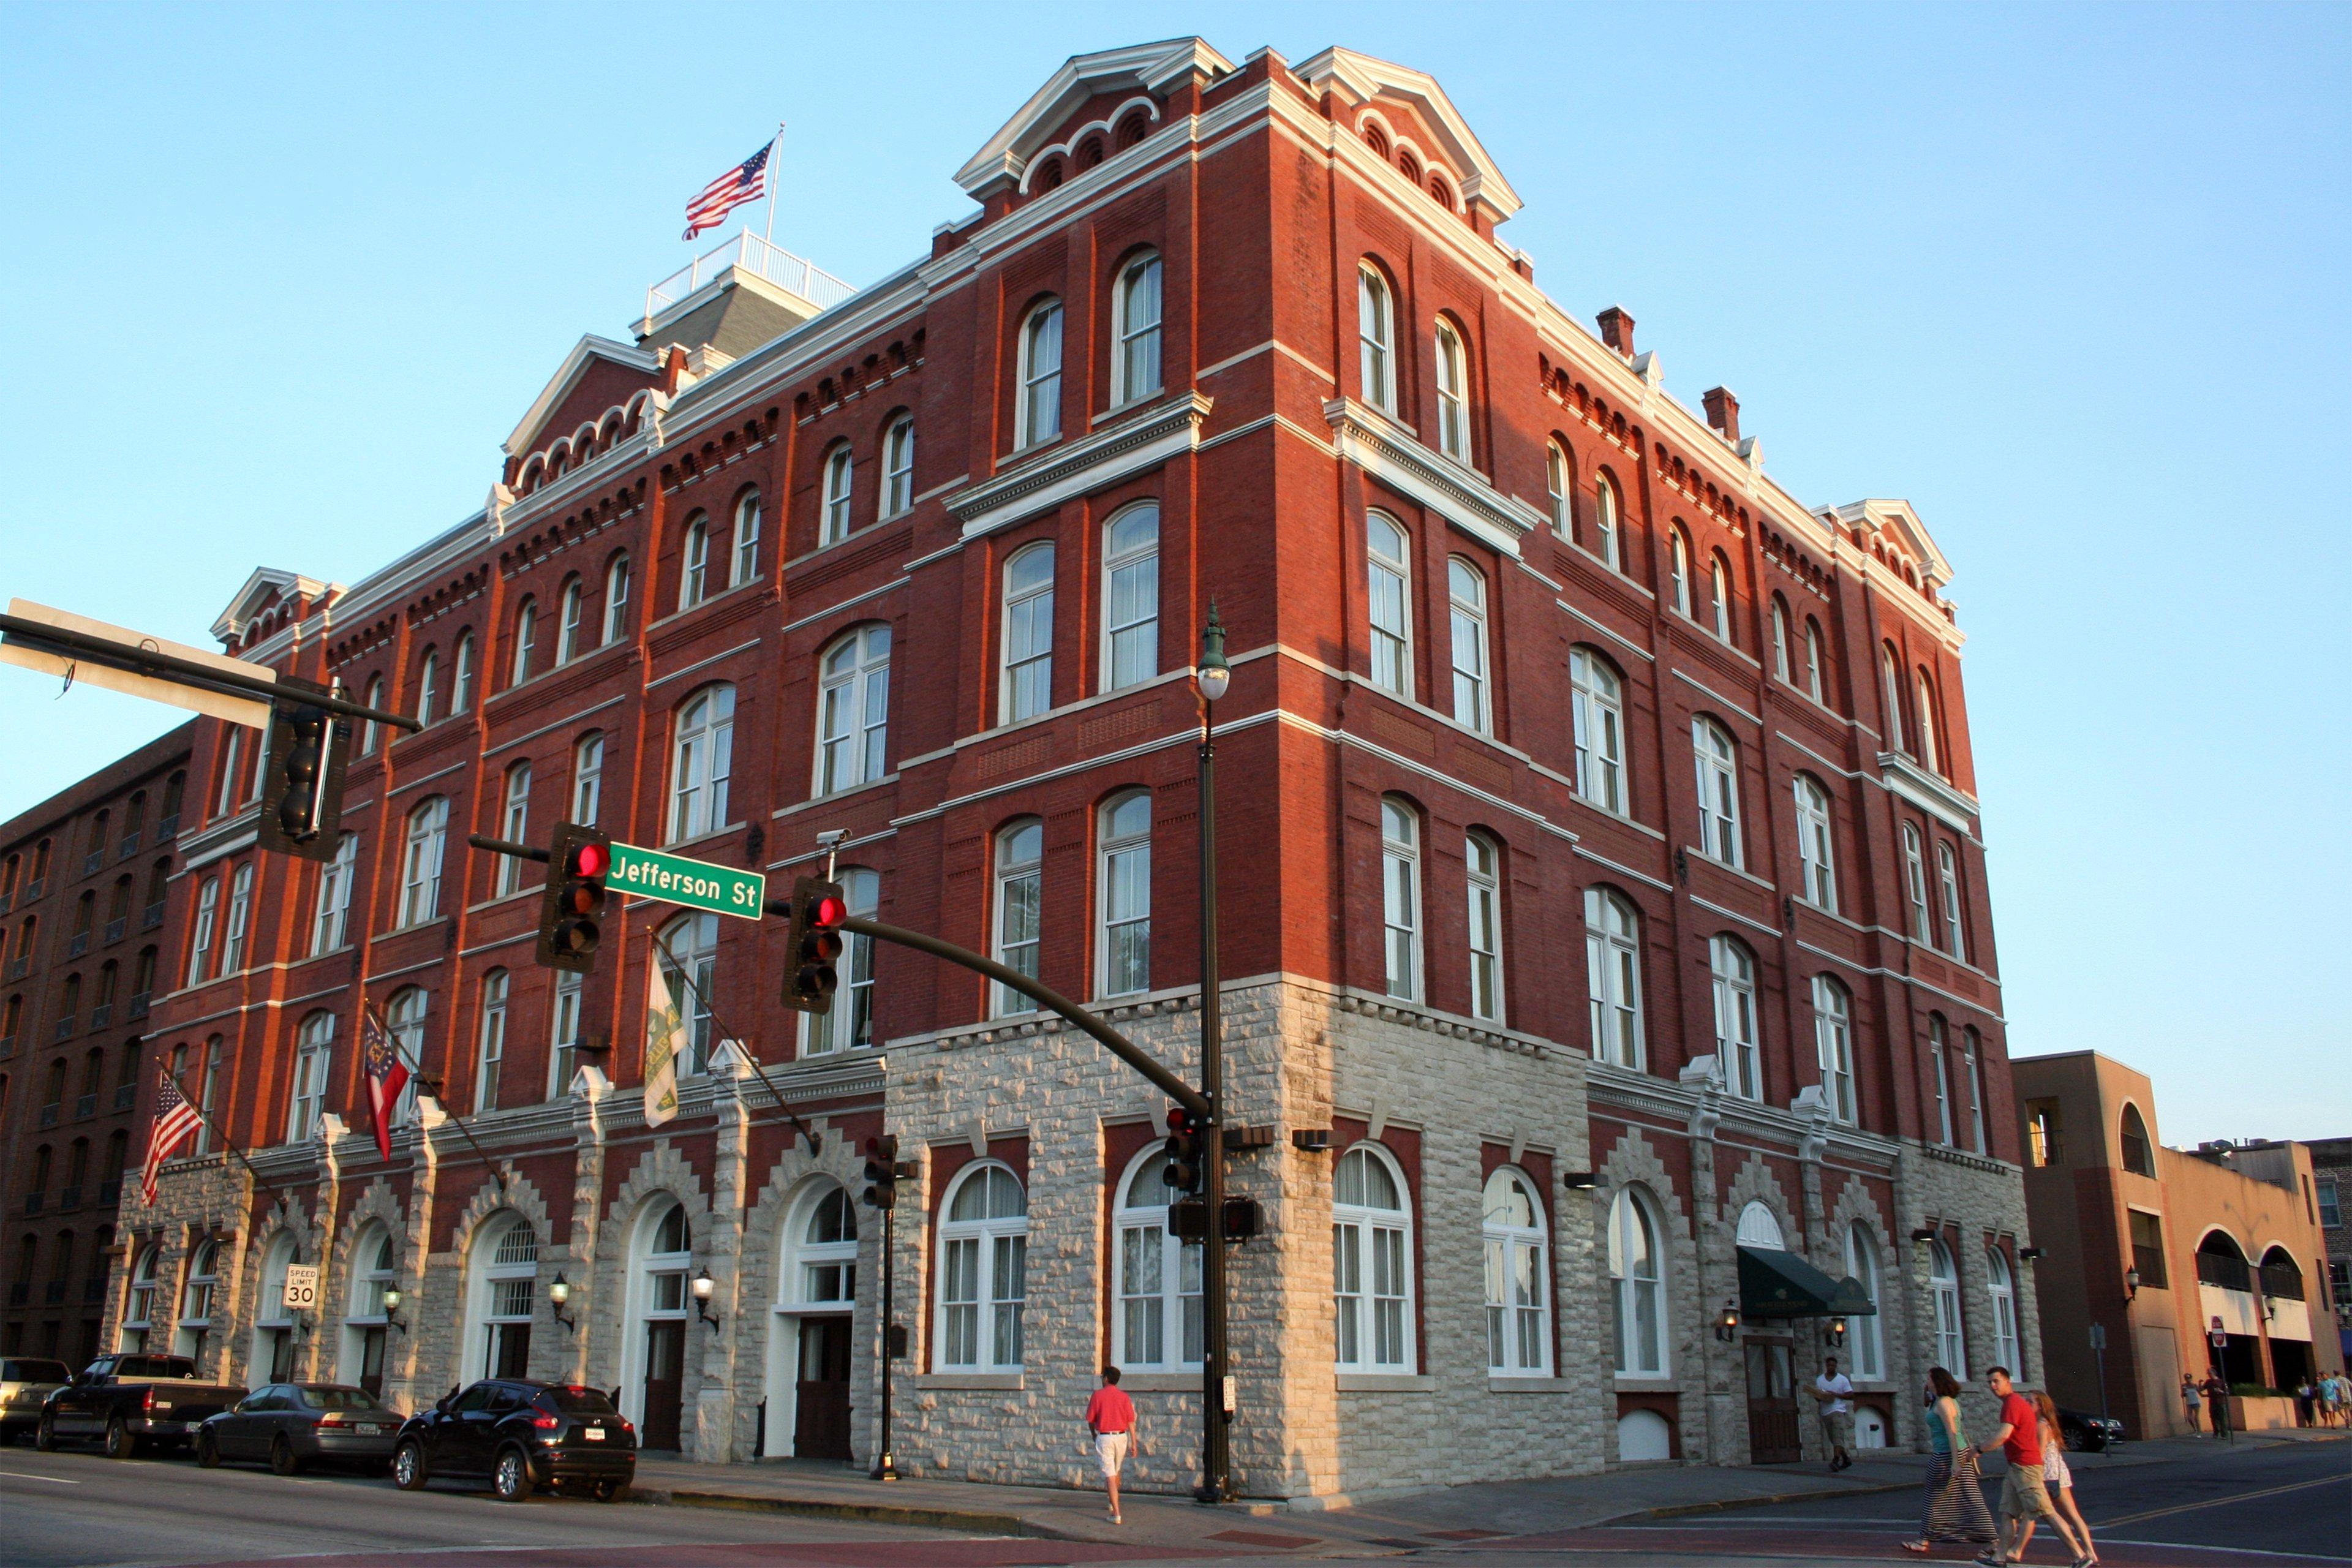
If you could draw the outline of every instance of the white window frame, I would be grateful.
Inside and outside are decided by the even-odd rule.
[[[537,613],[535,599],[526,596],[519,607],[515,620],[515,635],[510,685],[520,686],[530,679],[532,656],[535,648]]]
[[[512,764],[506,772],[502,795],[501,837],[510,843],[529,842],[529,816],[532,770],[528,761]],[[494,896],[508,896],[521,890],[523,868],[529,863],[517,856],[500,856]]]
[[[1594,885],[1584,891],[1591,1046],[1596,1059],[1635,1071],[1646,1070],[1646,1056],[1640,951],[1640,913],[1631,901],[1613,889]]]
[[[1885,706],[1886,740],[1888,751],[1906,752],[1904,717],[1902,710],[1899,663],[1891,646],[1884,646],[1881,656],[1883,693]]]
[[[1025,449],[1057,439],[1061,434],[1062,376],[1064,359],[1063,306],[1059,299],[1049,299],[1034,305],[1021,321],[1017,347],[1016,449]]]
[[[1644,1188],[1622,1187],[1612,1199],[1607,1229],[1608,1263],[1614,1322],[1612,1362],[1618,1378],[1661,1379],[1672,1375],[1664,1228],[1657,1207]]]
[[[1171,1190],[1161,1177],[1167,1157],[1156,1140],[1130,1163],[1119,1184],[1114,1213],[1114,1309],[1110,1361],[1124,1373],[1199,1371],[1202,1341],[1202,1245],[1176,1238],[1170,1223]]]
[[[384,706],[385,681],[381,674],[370,678],[365,689],[364,705],[381,711]],[[361,756],[373,755],[377,749],[379,726],[376,721],[369,720],[362,722],[359,751]]]
[[[1769,603],[1769,631],[1775,677],[1784,684],[1792,683],[1792,668],[1788,610],[1777,593]]]
[[[1625,761],[1625,733],[1622,678],[1612,665],[1594,650],[1580,645],[1570,650],[1571,699],[1576,790],[1580,798],[1601,810],[1623,816],[1630,812],[1630,791]]]
[[[1418,1372],[1412,1194],[1402,1169],[1385,1147],[1369,1142],[1358,1143],[1335,1162],[1332,1206],[1336,1367],[1341,1372],[1413,1376]],[[1351,1173],[1376,1168],[1388,1179],[1398,1204],[1392,1208],[1372,1203],[1369,1180],[1354,1181],[1359,1195],[1349,1199]]]
[[[1957,855],[1954,846],[1948,841],[1937,845],[1937,873],[1945,926],[1945,951],[1953,958],[1963,963],[1967,962],[1967,949]]]
[[[1057,573],[1055,545],[1049,540],[1024,545],[1007,557],[1002,573],[1002,589],[999,723],[1011,724],[1049,711],[1053,706],[1054,624]]]
[[[1423,994],[1420,850],[1421,826],[1418,810],[1402,797],[1385,796],[1381,802],[1382,904],[1386,994],[1402,1001],[1419,1002]]]
[[[854,500],[855,464],[852,447],[847,441],[838,442],[825,454],[823,467],[820,546],[829,546],[845,540],[854,530]]]
[[[1412,626],[1412,620],[1411,536],[1400,523],[1381,511],[1367,513],[1368,605],[1368,635],[1370,679],[1375,685],[1410,701],[1413,699],[1414,684]],[[1393,534],[1396,549],[1391,553],[1381,531],[1384,528]]]
[[[497,1109],[499,1097],[499,1076],[502,1063],[508,1020],[508,1005],[511,986],[509,973],[501,967],[486,972],[480,987],[473,1110],[477,1114]]]
[[[844,948],[836,964],[842,985],[828,1014],[803,1014],[801,1052],[805,1057],[870,1047],[873,1043],[874,964],[876,947],[874,939],[855,933],[844,933]],[[879,875],[870,868],[844,868],[835,875],[850,914],[871,919],[878,910]]]
[[[711,1005],[719,946],[718,916],[707,910],[681,914],[662,927],[649,954],[650,963],[658,965],[684,1024],[685,1046],[678,1063],[681,1078],[706,1075],[717,1040],[715,1017]]]
[[[573,772],[570,821],[581,826],[596,826],[601,807],[601,778],[605,743],[605,734],[600,731],[591,732],[576,742],[573,747]]]
[[[231,888],[223,938],[220,971],[223,975],[234,974],[243,970],[247,949],[255,879],[255,863],[249,860],[236,867],[231,877]]]
[[[404,842],[400,929],[419,925],[437,918],[449,808],[446,797],[434,795],[412,809],[407,817]]]
[[[1151,878],[1153,800],[1148,790],[1126,790],[1106,801],[1097,812],[1097,953],[1096,995],[1105,998],[1138,994],[1150,990]]]
[[[707,514],[698,511],[687,522],[681,541],[679,584],[677,609],[680,614],[699,605],[709,597],[709,522]]]
[[[436,721],[439,672],[438,649],[427,649],[421,662],[415,715],[419,725],[429,726]],[[228,797],[241,737],[237,731],[231,731],[228,745],[228,766],[223,780],[224,788],[220,809],[225,812],[231,803]]]
[[[901,414],[887,426],[883,441],[883,474],[877,516],[885,521],[910,510],[914,500],[915,421],[910,414]]]
[[[857,787],[886,776],[888,700],[892,633],[888,624],[877,622],[854,628],[828,647],[819,659],[815,795],[822,796]]]
[[[1501,877],[1502,852],[1496,842],[1486,835],[1474,832],[1465,837],[1466,924],[1471,1016],[1483,1021],[1502,1025],[1506,1016],[1505,965],[1503,948]]]
[[[1369,263],[1359,263],[1359,299],[1360,375],[1362,399],[1367,405],[1394,418],[1398,414],[1395,371],[1393,293],[1379,270]]]
[[[1969,1378],[1958,1276],[1954,1257],[1944,1240],[1937,1238],[1930,1242],[1930,1285],[1932,1335],[1939,1364],[1963,1383]]]
[[[1559,441],[1554,438],[1547,440],[1546,465],[1548,508],[1554,531],[1561,539],[1573,539],[1572,501],[1573,483],[1568,457]]]
[[[1472,462],[1472,443],[1468,405],[1468,364],[1461,332],[1448,321],[1440,317],[1433,329],[1433,353],[1437,402],[1438,449],[1445,456],[1468,467]]]
[[[1991,1308],[1995,1363],[2008,1369],[2015,1378],[2023,1379],[2027,1373],[2022,1363],[2014,1275],[2005,1253],[1997,1244],[1987,1246],[1987,1291]]]
[[[677,710],[670,759],[670,784],[666,842],[680,844],[731,826],[730,805],[732,731],[737,693],[731,684],[719,683],[693,694]]]
[[[1937,735],[1937,705],[1933,686],[1927,675],[1923,670],[1916,677],[1915,717],[1918,738],[1917,752],[1920,761],[1931,771],[1940,775],[1943,772]]]
[[[1727,1091],[1739,1098],[1760,1104],[1765,1099],[1761,1064],[1755,957],[1746,944],[1726,933],[1710,939],[1710,967],[1718,1067]]]
[[[578,575],[566,578],[560,595],[559,625],[556,663],[560,666],[572,662],[583,651],[580,642],[583,612],[583,586]]]
[[[577,1048],[582,1039],[584,1013],[584,975],[569,972],[557,974],[550,1012],[550,1068],[546,1097],[550,1100],[566,1096],[577,1069]]]
[[[1488,1176],[1483,1194],[1482,1244],[1490,1376],[1543,1377],[1551,1375],[1550,1290],[1547,1219],[1542,1186],[1514,1166],[1500,1166]],[[1523,1200],[1528,1213],[1525,1223],[1514,1215],[1514,1199]]]
[[[1923,844],[1918,828],[1912,823],[1904,823],[1901,830],[1905,879],[1912,928],[1912,941],[1933,946],[1933,931],[1927,889]]]
[[[1486,734],[1494,731],[1494,718],[1490,687],[1490,658],[1487,607],[1488,587],[1485,574],[1464,557],[1448,558],[1447,576],[1454,716],[1456,721]]]
[[[996,831],[992,850],[991,919],[992,958],[1034,980],[1039,977],[1042,942],[1043,819],[1024,816],[1005,823]],[[1011,1016],[1035,1011],[1036,1004],[1027,996],[999,983],[992,983],[992,1016]]]
[[[1129,260],[1121,269],[1113,297],[1112,404],[1114,407],[1155,395],[1162,390],[1162,264],[1157,252],[1145,252]]]
[[[1931,1015],[1929,1020],[1929,1046],[1940,1144],[1948,1147],[1957,1147],[1952,1083],[1949,1071],[1948,1026],[1940,1015]]]
[[[776,1310],[845,1309],[856,1303],[859,1245],[857,1203],[839,1183],[820,1177],[793,1204],[779,1238],[781,1265],[778,1275]],[[830,1212],[841,1235],[821,1238],[815,1234]]]
[[[1981,1038],[1972,1026],[1963,1028],[1963,1057],[1966,1078],[1969,1093],[1969,1113],[1972,1151],[1980,1154],[1988,1152],[1985,1120],[1981,1062],[1983,1052]]]
[[[341,948],[347,941],[348,916],[355,873],[358,834],[346,831],[339,837],[333,858],[320,864],[312,932],[311,956],[318,956]]]
[[[1108,692],[1135,686],[1158,676],[1160,510],[1156,501],[1126,508],[1104,524],[1102,616],[1101,690]]]
[[[730,586],[738,587],[751,584],[758,577],[758,559],[761,528],[761,500],[759,490],[751,489],[738,498],[734,510],[734,521],[731,542]]]
[[[1853,1359],[1853,1375],[1857,1382],[1876,1382],[1885,1376],[1885,1337],[1881,1313],[1855,1315],[1848,1320]],[[1857,1220],[1848,1227],[1844,1252],[1846,1275],[1862,1285],[1864,1295],[1874,1306],[1880,1303],[1878,1247],[1864,1225]]]
[[[314,1134],[322,1111],[324,1096],[331,1069],[332,1050],[337,1022],[335,1014],[321,1009],[310,1015],[300,1025],[290,1089],[286,1140],[289,1143],[302,1142]]]
[[[937,1261],[939,1281],[934,1322],[935,1365],[942,1372],[971,1373],[1013,1373],[1023,1371],[1026,1247],[1029,1232],[1027,1194],[1017,1173],[1000,1161],[974,1161],[956,1174],[942,1201]],[[967,1187],[975,1181],[989,1181],[978,1217],[951,1218]],[[993,1194],[1003,1191],[988,1173],[999,1173],[1020,1200],[1017,1213],[992,1214]]]
[[[431,996],[421,985],[404,987],[388,999],[383,1016],[398,1058],[410,1073],[393,1110],[394,1125],[405,1126],[415,1121],[420,1086],[415,1074],[420,1070]]]
[[[1744,836],[1741,830],[1739,805],[1738,753],[1736,742],[1723,726],[1706,716],[1696,716],[1692,727],[1698,797],[1700,852],[1725,864],[1744,869]]]
[[[1853,1005],[1851,994],[1838,981],[1825,974],[1815,974],[1811,983],[1818,1059],[1824,1096],[1833,1121],[1847,1125],[1858,1124],[1858,1104],[1853,1049]]]
[[[603,642],[608,644],[617,641],[627,629],[626,620],[631,572],[628,556],[624,552],[614,556],[606,569],[603,618]]]
[[[1715,552],[1710,562],[1711,623],[1715,637],[1728,645],[1734,641],[1731,618],[1731,592],[1727,562],[1720,552]]]
[[[1597,553],[1612,570],[1622,571],[1622,499],[1614,481],[1604,472],[1596,478],[1595,525]]]
[[[1819,909],[1835,913],[1838,904],[1830,805],[1827,791],[1810,774],[1798,773],[1793,784],[1802,896]]]
[[[1686,618],[1693,618],[1693,605],[1690,577],[1691,570],[1688,540],[1677,525],[1669,530],[1669,554],[1671,601],[1675,611]]]
[[[453,717],[470,710],[474,694],[475,645],[472,633],[468,630],[460,634],[454,646],[452,658],[453,673],[450,713]]]

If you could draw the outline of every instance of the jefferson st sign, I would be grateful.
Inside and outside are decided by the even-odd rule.
[[[763,875],[614,841],[611,845],[612,865],[606,879],[608,886],[620,892],[755,921],[764,913],[764,879]]]

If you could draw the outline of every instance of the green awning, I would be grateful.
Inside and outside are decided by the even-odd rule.
[[[1839,1316],[1875,1315],[1875,1309],[1861,1283],[1853,1278],[1836,1281],[1799,1256],[1784,1250],[1741,1246],[1737,1248],[1741,1316],[1745,1321],[1758,1321]]]

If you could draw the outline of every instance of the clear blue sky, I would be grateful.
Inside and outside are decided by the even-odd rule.
[[[2343,904],[2352,850],[2342,557],[2323,542],[2323,517],[2346,511],[2352,7],[1067,5],[838,6],[227,6],[18,4],[0,66],[0,588],[195,643],[254,564],[349,582],[478,506],[498,470],[497,444],[580,332],[622,333],[649,283],[688,258],[677,237],[685,197],[789,120],[776,238],[855,282],[924,253],[932,225],[969,210],[949,175],[1067,54],[1198,31],[1234,58],[1267,44],[1295,61],[1336,42],[1429,70],[1447,87],[1528,204],[1504,235],[1536,258],[1538,282],[1576,315],[1622,302],[1682,399],[1729,384],[1780,480],[1809,503],[1909,497],[1955,563],[2013,1050],[2102,1049],[2155,1076],[2165,1138],[2352,1133]],[[12,814],[174,721],[165,710],[0,669],[0,816]]]

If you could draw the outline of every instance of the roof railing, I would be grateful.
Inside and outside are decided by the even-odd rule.
[[[803,298],[823,311],[854,295],[854,286],[823,270],[811,262],[746,231],[730,238],[677,272],[648,288],[644,319],[649,322],[732,268],[740,268]]]

